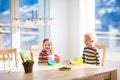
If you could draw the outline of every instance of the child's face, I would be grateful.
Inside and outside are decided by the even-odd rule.
[[[46,41],[43,46],[44,50],[48,52],[50,52],[51,49],[52,51],[52,42],[48,41]]]
[[[88,46],[92,46],[93,44],[93,40],[92,40],[87,36],[83,37],[85,38],[84,41],[85,45]]]

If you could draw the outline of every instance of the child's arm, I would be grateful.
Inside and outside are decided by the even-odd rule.
[[[38,58],[38,62],[39,64],[43,63],[43,53],[41,51]]]
[[[96,65],[100,65],[100,57],[98,52],[96,52]]]
[[[82,56],[83,62],[84,64],[85,60],[85,52],[84,54],[85,49],[86,48],[84,48]]]
[[[85,54],[83,52],[82,60],[83,58],[83,64],[85,61]]]

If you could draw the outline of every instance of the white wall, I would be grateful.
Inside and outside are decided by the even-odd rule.
[[[80,52],[81,54],[84,46],[84,38],[83,38],[85,33],[88,32],[95,32],[95,0],[79,0],[79,7],[78,5],[79,9],[79,23],[80,31],[79,29],[80,33],[79,35],[80,39]]]
[[[83,37],[84,33],[86,33],[88,31],[94,31],[94,20],[93,22],[94,18],[94,10],[90,10],[93,8],[90,8],[91,6],[94,7],[93,2],[95,0],[50,0],[50,17],[55,17],[55,25],[51,27],[52,38],[54,42],[55,47],[55,51],[57,51],[64,60],[67,59],[78,57],[81,57],[84,42],[83,41]]]
[[[69,1],[67,0],[50,0],[50,17],[54,17],[55,19],[55,25],[53,26],[51,26],[51,35],[52,33],[51,37],[54,42],[54,47],[56,52],[58,52],[58,53],[61,57],[62,60],[68,59],[70,54],[71,54],[70,51],[70,23],[69,25],[70,21],[70,8]]]
[[[71,39],[70,45],[71,43],[70,47],[71,45],[70,49],[71,47],[70,51],[71,49],[71,58],[76,58],[80,57],[81,52],[80,51],[80,40],[81,42],[80,35],[80,29],[79,16],[80,16],[79,11],[79,0],[70,0],[70,17],[69,15],[70,19],[70,41]]]

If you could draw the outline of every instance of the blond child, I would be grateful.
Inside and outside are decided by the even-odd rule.
[[[82,56],[83,60],[83,63],[88,64],[92,64],[99,65],[100,64],[99,61],[99,54],[96,46],[95,45],[95,44],[97,40],[97,38],[95,34],[91,33],[86,33],[84,36],[84,40],[85,46],[83,52],[83,58]]]

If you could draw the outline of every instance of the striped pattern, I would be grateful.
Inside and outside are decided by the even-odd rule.
[[[50,52],[50,54],[46,54],[45,51],[42,51],[39,55],[38,59],[38,63],[48,63],[48,60],[54,60],[55,54],[51,54]]]
[[[93,64],[97,65],[101,64],[99,62],[99,55],[97,51],[98,51],[96,47],[92,47],[92,48],[85,47],[83,53],[83,58],[82,56],[83,60],[83,63],[89,64]]]

